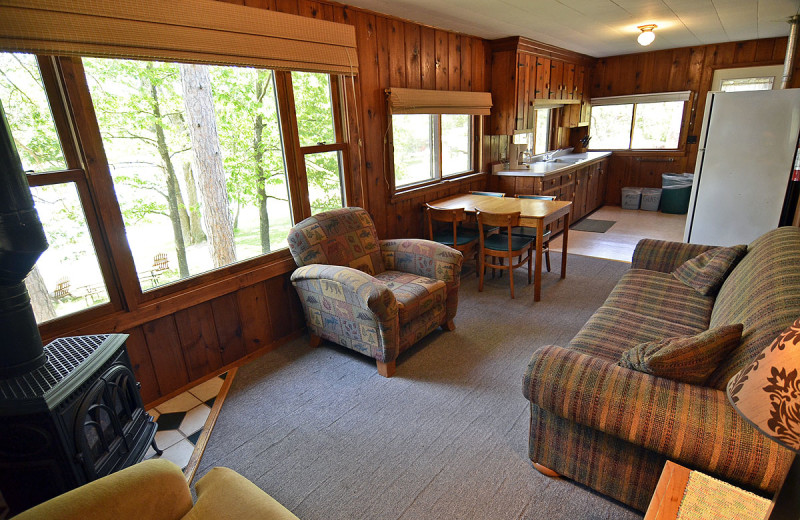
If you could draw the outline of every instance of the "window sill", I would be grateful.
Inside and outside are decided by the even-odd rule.
[[[124,332],[140,325],[227,294],[234,293],[238,290],[293,271],[296,265],[288,249],[278,251],[270,258],[257,258],[178,282],[180,286],[171,285],[147,294],[157,296],[147,301],[142,301],[136,309],[114,312],[100,316],[77,313],[61,319],[51,320],[39,328],[44,341],[61,336],[87,334],[95,331],[114,332]]]
[[[394,194],[390,199],[390,203],[394,203],[420,196],[432,191],[439,190],[445,187],[450,187],[457,183],[470,182],[484,178],[488,175],[486,172],[475,172],[456,176],[420,186],[415,186],[398,190]]]

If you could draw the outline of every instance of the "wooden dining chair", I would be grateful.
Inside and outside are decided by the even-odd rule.
[[[456,208],[452,209],[436,207],[426,203],[425,209],[428,231],[428,239],[448,246],[462,252],[466,256],[469,251],[473,253],[476,260],[476,277],[479,271],[478,248],[479,236],[477,230],[462,227],[467,218],[464,208]],[[434,222],[439,222],[452,224],[443,229],[434,227]]]
[[[551,236],[551,231],[548,225],[543,232],[543,248],[542,250],[545,258],[547,272],[551,272],[551,265],[549,252],[549,243]],[[535,241],[536,235],[536,228],[522,226],[512,228],[512,234],[531,238]],[[517,194],[515,198],[532,199],[554,201],[557,196],[543,195],[521,194]]]
[[[480,267],[481,271],[479,279],[479,291],[482,291],[486,266],[495,269],[508,269],[510,284],[511,298],[514,299],[514,288],[513,269],[522,266],[526,260],[528,264],[528,284],[531,283],[533,251],[532,246],[535,240],[528,237],[517,236],[512,234],[511,229],[519,225],[520,212],[506,213],[493,213],[477,210],[477,216],[479,227]],[[505,228],[506,232],[487,236],[483,232],[484,226],[497,226]],[[493,259],[498,257],[499,263],[494,260],[487,262],[487,256]],[[519,262],[515,264],[514,258],[519,256]],[[506,267],[504,260],[509,259]]]

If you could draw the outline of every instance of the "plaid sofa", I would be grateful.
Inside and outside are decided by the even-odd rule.
[[[455,249],[427,240],[411,239],[379,240],[373,222],[365,210],[354,206],[321,213],[304,220],[292,228],[288,236],[289,248],[298,267],[291,278],[301,300],[313,344],[323,338],[376,359],[379,372],[388,377],[392,375],[397,355],[440,326],[453,331],[453,319],[457,312],[462,254]]]
[[[730,406],[725,393],[726,382],[749,362],[800,315],[800,228],[782,227],[767,233],[749,245],[747,254],[728,275],[716,297],[703,296],[669,275],[674,268],[711,247],[650,240],[641,241],[634,252],[632,266],[602,305],[567,346],[543,346],[533,354],[525,375],[523,392],[531,407],[529,459],[642,511],[647,508],[665,461],[669,459],[747,488],[772,493],[779,487],[793,455],[755,430]],[[640,343],[681,335],[691,335],[718,326],[743,323],[742,342],[713,374],[708,386],[695,386],[623,368],[616,363],[624,351]]]

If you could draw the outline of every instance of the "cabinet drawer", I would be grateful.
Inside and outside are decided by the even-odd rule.
[[[561,177],[557,175],[554,175],[550,177],[546,177],[543,181],[542,185],[545,192],[553,188],[557,187],[561,185]]]
[[[572,172],[568,172],[561,175],[561,183],[562,185],[572,183],[575,177],[575,171],[570,171]]]

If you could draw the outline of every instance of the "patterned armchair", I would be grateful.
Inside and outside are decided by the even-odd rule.
[[[454,330],[453,319],[457,310],[462,254],[452,248],[427,240],[413,239],[379,240],[373,223],[367,212],[361,208],[351,207],[324,212],[306,219],[293,227],[288,236],[289,248],[298,266],[291,279],[300,297],[311,336],[311,347],[317,347],[323,338],[376,359],[378,372],[385,377],[393,376],[397,355],[440,326],[448,330]]]

